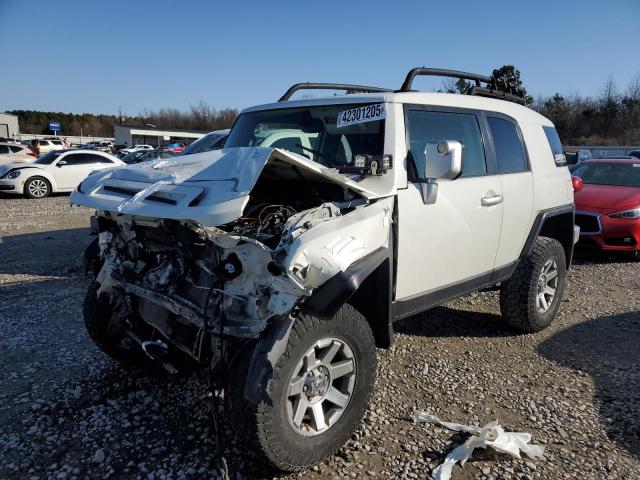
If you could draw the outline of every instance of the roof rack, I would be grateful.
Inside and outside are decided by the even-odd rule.
[[[332,83],[312,83],[306,82],[304,83],[297,83],[290,87],[278,101],[279,102],[283,102],[289,100],[292,95],[297,91],[302,90],[320,89],[327,90],[344,90],[346,94],[361,93],[370,93],[393,92],[393,90],[379,87]]]
[[[412,83],[416,76],[434,76],[456,78],[473,81],[476,84],[469,88],[467,94],[501,99],[525,105],[524,90],[516,85],[514,76],[506,76],[495,78],[460,71],[443,69],[420,67],[411,69],[406,77],[404,82],[398,92],[412,92]],[[481,83],[487,84],[483,87]]]

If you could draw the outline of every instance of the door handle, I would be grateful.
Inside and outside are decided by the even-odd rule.
[[[503,202],[503,196],[501,195],[493,195],[495,196],[482,197],[481,200],[481,205],[484,206],[493,206],[499,204]]]

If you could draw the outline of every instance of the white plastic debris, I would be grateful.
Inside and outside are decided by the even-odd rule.
[[[447,480],[451,478],[452,468],[458,461],[462,467],[473,453],[474,449],[490,447],[499,452],[506,453],[519,458],[521,452],[534,460],[543,457],[544,447],[540,445],[530,444],[531,435],[524,432],[506,432],[497,421],[488,422],[484,427],[470,426],[442,421],[435,416],[422,411],[416,411],[413,416],[414,423],[433,423],[453,431],[457,431],[472,434],[467,440],[448,454],[443,463],[433,470],[432,475],[433,480]]]

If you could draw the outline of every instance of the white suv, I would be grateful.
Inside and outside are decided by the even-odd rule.
[[[84,254],[95,276],[85,299],[85,324],[92,339],[103,350],[121,361],[140,361],[142,351],[173,371],[187,359],[209,369],[218,386],[227,388],[237,432],[246,432],[260,458],[282,470],[297,471],[322,460],[337,450],[357,426],[365,410],[375,377],[376,347],[388,347],[392,343],[393,323],[480,288],[500,284],[500,305],[505,323],[527,333],[548,327],[559,308],[576,237],[572,182],[553,123],[523,105],[517,90],[503,86],[510,83],[464,72],[412,69],[400,91],[350,85],[304,84],[294,85],[279,102],[243,110],[221,150],[122,168],[89,176],[71,196],[72,203],[98,209],[94,222],[98,236]],[[469,95],[414,92],[411,85],[415,75],[447,75],[476,82]],[[333,88],[348,90],[348,95],[290,101],[291,93],[304,88]],[[262,146],[281,131],[284,143]]]

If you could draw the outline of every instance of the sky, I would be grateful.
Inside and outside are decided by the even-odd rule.
[[[185,109],[201,100],[217,108],[240,108],[275,101],[291,84],[304,81],[353,83],[399,88],[408,70],[415,66],[447,68],[489,75],[493,68],[512,63],[520,70],[526,88],[533,96],[561,93],[597,94],[610,74],[622,91],[640,70],[640,0],[432,1],[306,1],[122,0],[0,0],[0,46],[4,63],[0,73],[0,110],[29,109],[83,113],[134,114],[163,107]],[[420,89],[437,88],[443,84],[420,79],[414,86]]]

